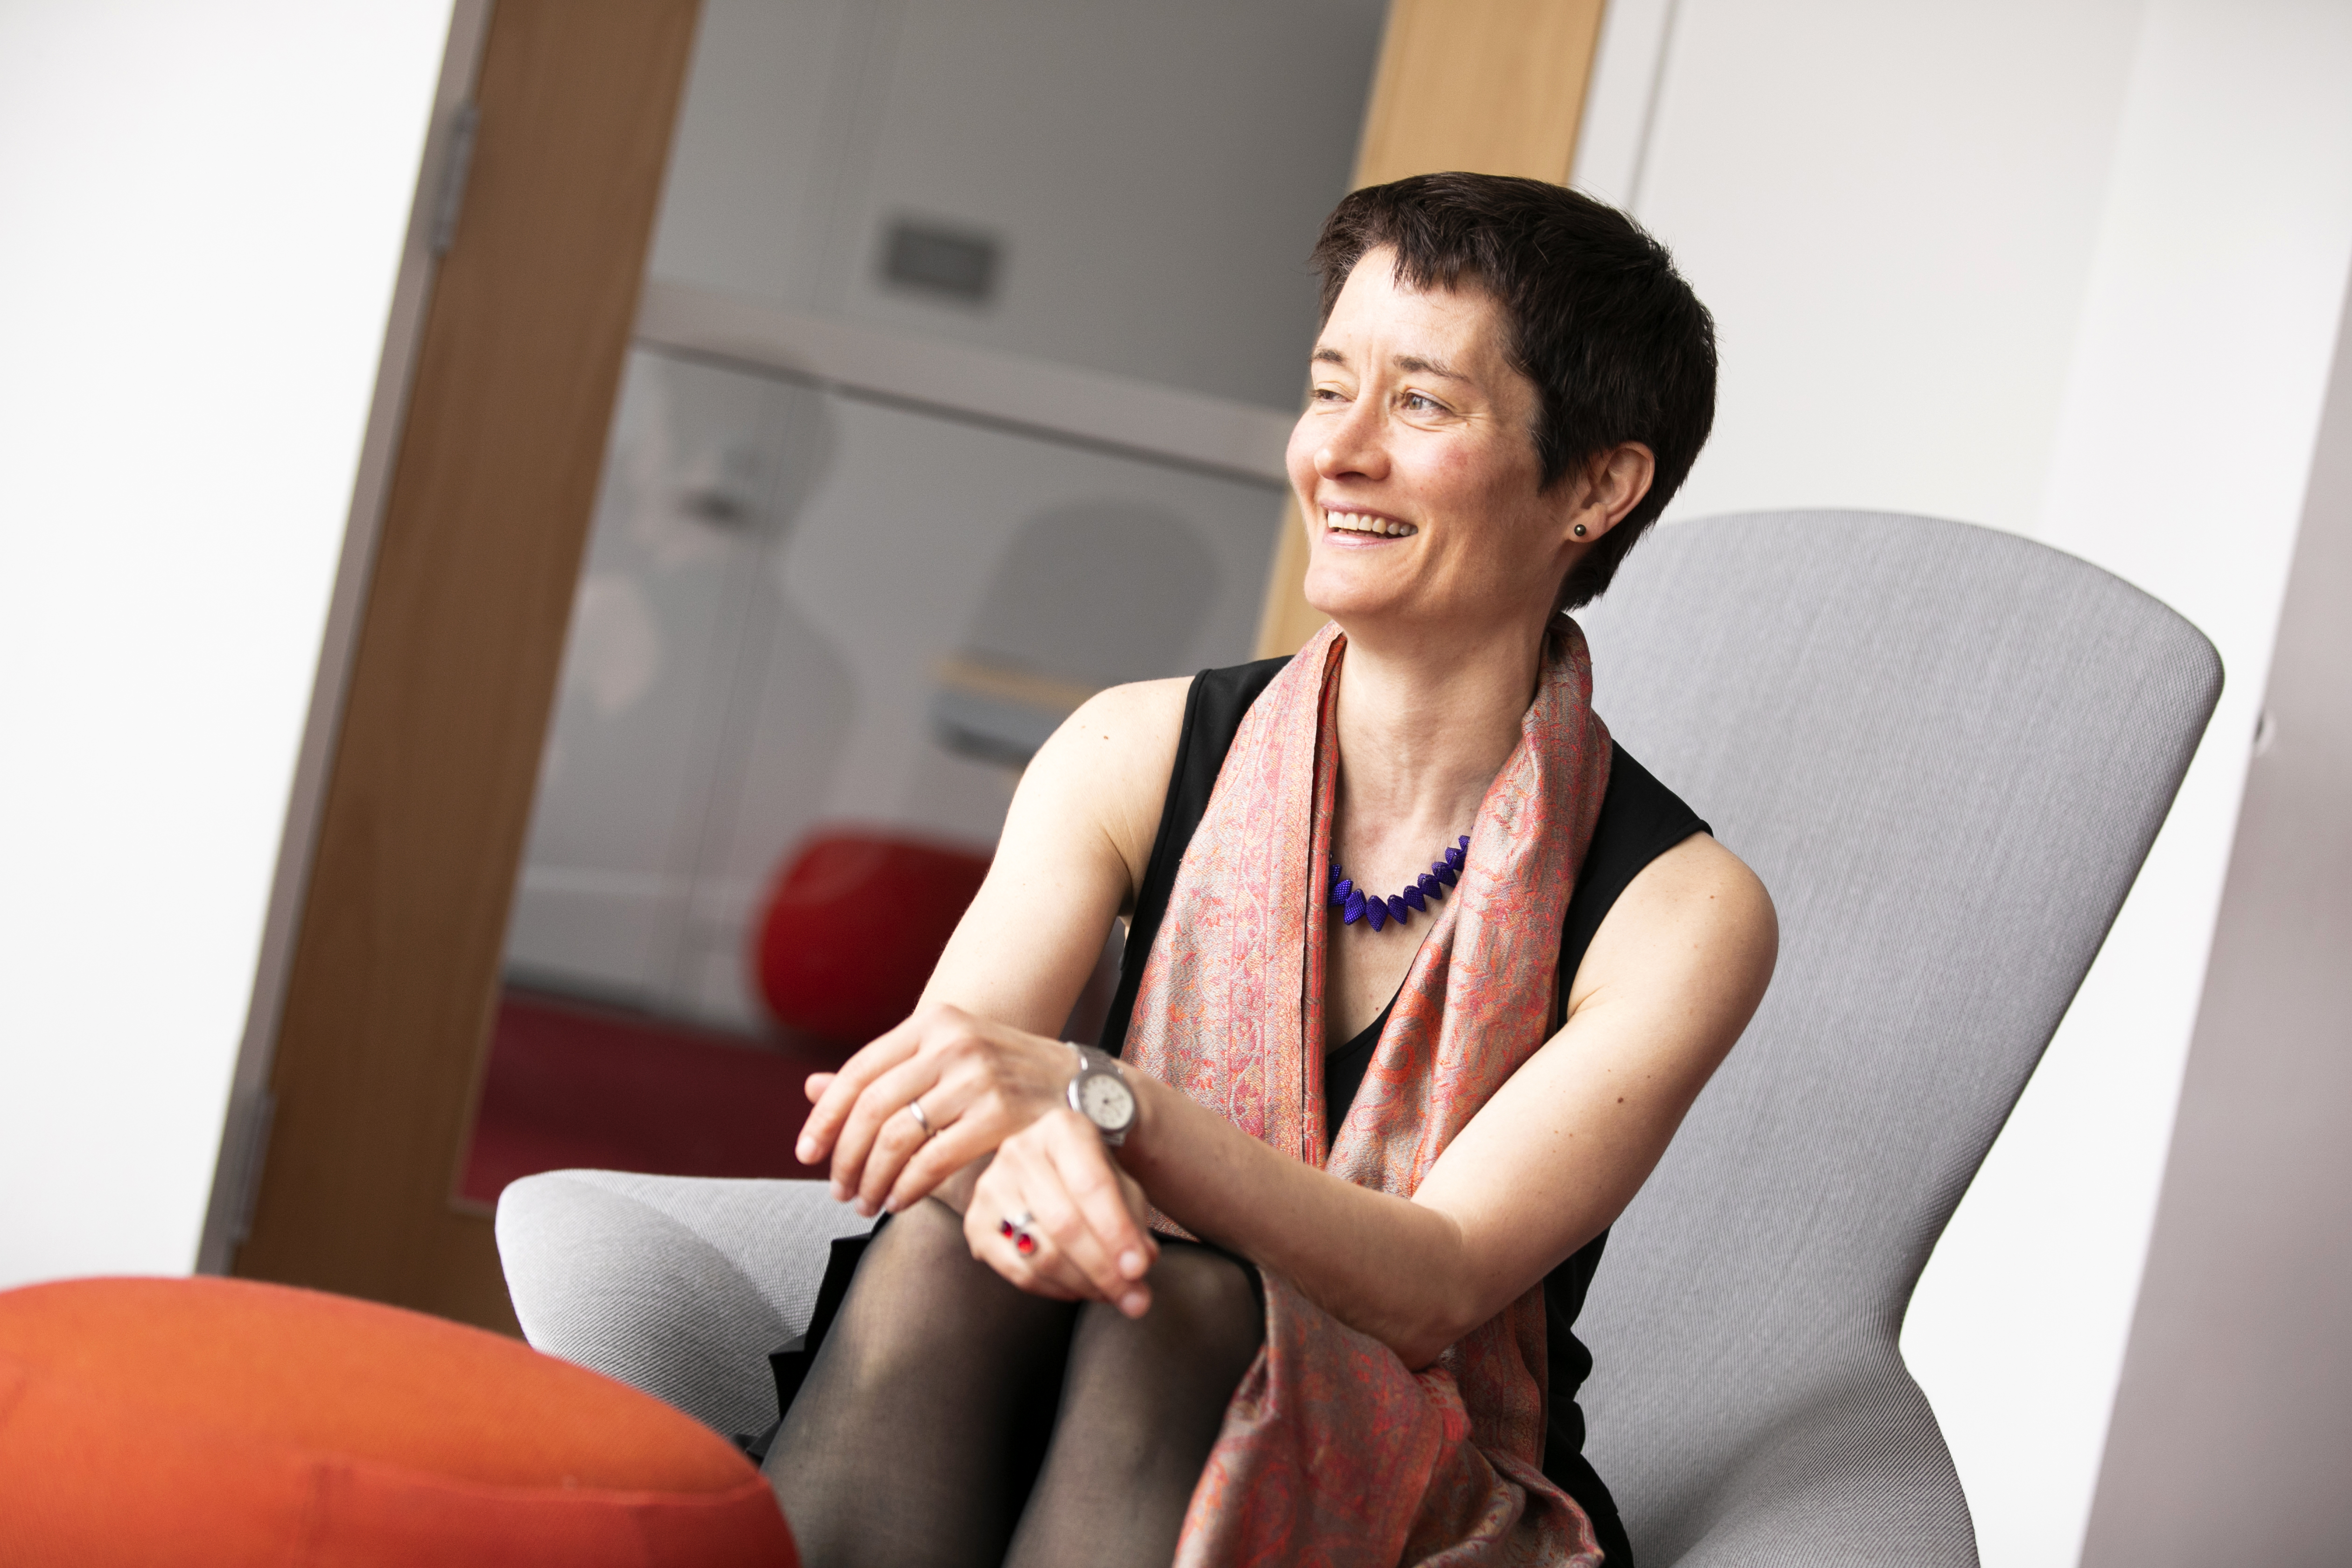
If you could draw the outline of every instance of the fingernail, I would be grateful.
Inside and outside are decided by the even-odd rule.
[[[1129,1279],[1140,1278],[1147,1269],[1147,1260],[1140,1251],[1130,1249],[1122,1255],[1119,1260],[1120,1270]]]
[[[829,1192],[833,1201],[839,1203],[847,1201],[849,1194],[848,1189],[842,1184],[836,1181],[829,1184]]]
[[[813,1142],[803,1139],[796,1146],[796,1158],[803,1164],[814,1163],[815,1152]]]
[[[901,1205],[895,1194],[885,1201],[882,1206],[884,1211],[894,1215],[900,1211]]]
[[[856,1211],[863,1217],[872,1218],[877,1212],[876,1206],[870,1201],[861,1196],[855,1205]]]
[[[1149,1299],[1145,1291],[1131,1291],[1121,1297],[1118,1305],[1123,1313],[1132,1319],[1141,1317],[1148,1308]]]

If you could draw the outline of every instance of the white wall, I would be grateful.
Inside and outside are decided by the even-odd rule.
[[[1725,369],[1717,435],[1671,516],[1799,504],[1939,513],[2032,536],[2108,567],[2178,608],[2216,642],[2229,688],[2169,821],[2088,983],[1927,1269],[1904,1335],[1905,1353],[1938,1411],[1968,1490],[1989,1568],[2053,1568],[2077,1561],[2121,1363],[2305,484],[2352,245],[2352,11],[2291,0],[2008,0],[1896,7],[1867,0],[1612,0],[1578,169],[1580,184],[1624,203],[1670,246],[1719,320]]]
[[[299,0],[16,0],[0,10],[0,1285],[94,1271],[184,1271],[194,1264],[354,486],[451,9],[450,0],[323,6]]]

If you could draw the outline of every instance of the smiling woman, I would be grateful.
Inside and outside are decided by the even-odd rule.
[[[1606,206],[1536,182],[1454,174],[1358,191],[1334,213],[1317,248],[1326,315],[1287,464],[1311,546],[1306,594],[1333,622],[1294,658],[1108,689],[1076,711],[1024,775],[993,866],[911,1018],[809,1087],[815,1103],[799,1152],[867,1210],[894,1215],[866,1252],[766,1460],[808,1562],[1271,1563],[1299,1561],[1590,1563],[1629,1556],[1605,1489],[1582,1460],[1575,1391],[1591,1364],[1571,1327],[1606,1235],[1763,995],[1777,944],[1769,898],[1685,805],[1616,747],[1595,712],[1583,636],[1561,612],[1596,595],[1687,472],[1712,418],[1711,323],[1656,243]],[[1053,1040],[1114,919],[1129,920],[1126,970],[1099,1051]]]

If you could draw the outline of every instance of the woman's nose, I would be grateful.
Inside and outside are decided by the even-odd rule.
[[[1360,477],[1377,479],[1385,477],[1388,464],[1378,410],[1363,399],[1357,400],[1335,426],[1327,429],[1326,439],[1314,453],[1317,470],[1321,478]]]

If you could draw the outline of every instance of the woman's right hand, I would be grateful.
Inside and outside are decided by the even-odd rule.
[[[813,1165],[829,1155],[835,1198],[855,1202],[862,1215],[905,1208],[963,1167],[996,1151],[1006,1140],[1066,1103],[1066,1089],[1079,1064],[1070,1045],[983,1019],[949,1005],[933,1003],[860,1050],[838,1073],[812,1075],[806,1089],[814,1104],[796,1146],[801,1163]],[[906,1108],[919,1102],[920,1121]]]
[[[1065,1105],[1004,1141],[979,1179],[964,1215],[964,1231],[972,1254],[1024,1290],[1058,1300],[1091,1300],[1110,1303],[1129,1318],[1140,1318],[1151,1304],[1146,1276],[1160,1254],[1159,1243],[1148,1228],[1150,1206],[1141,1187],[1118,1166],[1094,1124]]]

